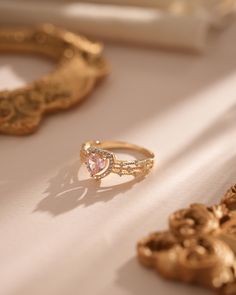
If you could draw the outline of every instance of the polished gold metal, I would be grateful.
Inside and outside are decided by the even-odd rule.
[[[140,147],[136,145],[123,142],[115,141],[88,141],[82,145],[81,150],[81,161],[86,164],[88,170],[93,178],[98,180],[103,178],[112,173],[122,176],[122,175],[143,176],[149,173],[154,163],[154,154],[150,151],[144,148]],[[119,160],[115,154],[110,151],[114,149],[129,150],[132,152],[138,152],[145,157],[141,159],[131,160]]]
[[[139,242],[137,246],[137,252],[139,261],[145,266],[155,269],[163,277],[167,279],[181,281],[187,283],[192,283],[201,285],[214,290],[223,295],[231,295],[236,294],[236,184],[228,190],[220,203],[211,207],[200,204],[193,204],[188,208],[180,210],[171,215],[169,219],[169,231],[159,232],[151,234]]]
[[[34,53],[44,55],[57,61],[57,65],[54,71],[25,87],[11,91],[0,91],[0,133],[16,135],[22,135],[31,133],[36,130],[44,114],[69,108],[78,103],[92,90],[96,82],[108,74],[108,66],[106,61],[102,56],[103,49],[101,44],[91,42],[79,35],[55,27],[51,25],[43,25],[37,28],[26,28],[18,29],[12,28],[4,29],[0,29],[0,52]]]

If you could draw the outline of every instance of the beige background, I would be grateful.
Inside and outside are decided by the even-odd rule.
[[[71,294],[121,295],[166,294],[170,295],[211,294],[200,289],[164,281],[139,265],[135,258],[136,241],[151,231],[167,227],[167,216],[173,211],[192,202],[215,203],[236,179],[236,38],[235,24],[217,39],[211,40],[209,48],[203,56],[190,55],[106,44],[106,55],[112,65],[112,74],[85,103],[76,109],[47,118],[37,134],[22,138],[0,136],[0,281],[1,295],[58,295]],[[113,139],[124,140],[146,146],[157,153],[157,166],[147,180],[137,183],[133,182],[117,186],[117,177],[106,178],[101,189],[94,181],[86,178],[87,174],[81,168],[78,180],[77,175],[80,143],[88,139]],[[46,62],[32,59],[5,56],[0,58],[0,87],[14,87],[39,76],[51,68]]]
[[[14,0],[10,1],[0,1],[0,24],[5,25],[37,25],[41,23],[52,23],[55,25],[82,33],[97,40],[109,40],[131,44],[139,44],[148,46],[170,48],[177,48],[197,52],[204,50],[208,43],[208,38],[209,32],[212,27],[221,27],[225,20],[221,13],[215,13],[215,6],[211,9],[211,13],[202,7],[195,10],[191,13],[168,12],[162,9],[154,8],[144,8],[120,5],[102,5],[90,3],[81,3],[77,1],[41,1]],[[160,6],[160,0],[155,0]],[[233,11],[231,8],[231,15]]]

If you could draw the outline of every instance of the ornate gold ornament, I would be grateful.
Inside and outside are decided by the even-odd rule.
[[[155,156],[151,151],[142,147],[132,144],[124,142],[116,141],[89,141],[82,144],[80,154],[82,163],[86,164],[88,170],[90,174],[94,179],[99,180],[107,176],[111,173],[119,174],[120,176],[125,175],[131,175],[135,177],[139,176],[143,176],[147,175],[150,171],[154,164],[154,160]],[[128,150],[142,154],[142,159],[130,160],[119,160],[116,155],[110,150],[119,149],[126,151]]]
[[[38,126],[44,114],[69,108],[81,101],[92,89],[97,81],[108,73],[108,66],[106,61],[102,56],[102,48],[101,44],[91,42],[81,36],[55,27],[51,25],[43,25],[37,28],[11,29],[0,29],[0,52],[16,52],[42,54],[57,61],[57,65],[54,71],[25,87],[11,91],[0,91],[0,133],[18,135],[22,135],[32,133]]]
[[[188,208],[180,210],[172,214],[169,219],[169,230],[164,232],[158,232],[151,234],[139,242],[137,246],[138,259],[143,265],[154,269],[163,277],[167,279],[197,284],[213,289],[223,295],[231,295],[236,294],[236,184],[228,190],[220,203],[211,207],[207,207],[201,204],[193,204]]]

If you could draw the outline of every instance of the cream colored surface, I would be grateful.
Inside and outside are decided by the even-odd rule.
[[[135,258],[135,246],[137,240],[153,230],[166,228],[169,213],[193,202],[215,203],[223,193],[236,179],[236,38],[235,24],[216,40],[211,40],[210,48],[203,57],[110,45],[106,45],[106,54],[112,65],[112,74],[87,101],[74,110],[53,116],[45,120],[39,132],[32,136],[20,138],[0,136],[0,277],[1,295],[78,295],[144,295],[164,294],[173,295],[207,295],[212,293],[197,288],[164,281],[139,265]],[[119,178],[107,178],[102,185],[110,188],[99,188],[93,180],[88,179],[85,171],[81,168],[79,180],[77,176],[80,144],[87,139],[97,139],[123,140],[146,146],[157,153],[157,165],[153,172],[142,182],[113,186]],[[13,67],[9,67],[10,56],[0,58],[0,86],[16,86],[39,76],[51,67],[44,62],[14,58]]]
[[[104,5],[66,1],[62,2],[54,1],[34,1],[18,0],[16,1],[1,1],[0,6],[0,24],[7,25],[30,25],[45,22],[51,22],[62,27],[66,27],[97,38],[147,45],[198,51],[202,51],[207,46],[208,36],[212,27],[218,26],[225,22],[224,16],[228,14],[228,10],[219,10],[215,8],[219,5],[211,5],[210,8],[203,5],[194,5],[185,10],[182,5],[173,5],[168,9],[163,5],[163,1],[158,1],[160,8],[145,8],[124,6],[120,1],[121,5]],[[218,0],[214,2],[218,4]]]

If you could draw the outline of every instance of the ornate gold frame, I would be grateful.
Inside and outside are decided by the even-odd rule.
[[[101,44],[91,42],[83,37],[47,24],[37,28],[9,29],[0,29],[0,52],[17,52],[42,54],[57,61],[57,65],[54,71],[25,87],[11,91],[0,91],[0,133],[19,135],[29,134],[36,130],[42,118],[43,114],[69,108],[82,100],[92,89],[98,80],[108,74],[108,66],[106,61],[102,56],[103,49]]]
[[[154,269],[163,277],[167,279],[181,281],[187,283],[195,283],[213,289],[221,294],[228,295],[236,294],[236,184],[226,192],[220,203],[211,207],[207,207],[201,204],[193,204],[188,208],[180,210],[172,214],[169,219],[169,231],[157,232],[150,235],[139,242],[137,246],[138,259],[144,265]]]

